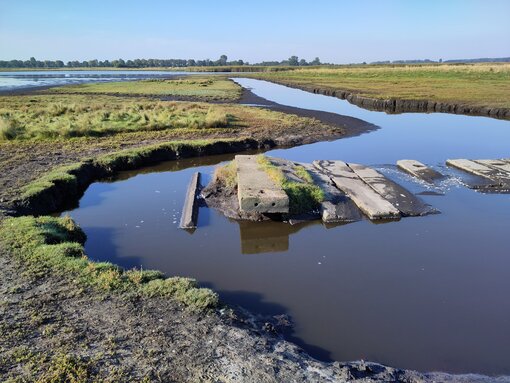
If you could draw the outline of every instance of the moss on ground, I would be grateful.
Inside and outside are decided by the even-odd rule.
[[[92,262],[86,256],[83,245],[86,238],[84,233],[70,217],[59,218],[46,216],[38,217],[27,216],[7,219],[0,223],[0,241],[12,254],[26,266],[26,270],[31,274],[37,276],[43,276],[48,272],[68,277],[80,285],[94,288],[107,292],[113,291],[126,293],[130,292],[152,297],[157,296],[175,299],[193,310],[205,310],[215,308],[218,304],[218,295],[209,289],[200,288],[195,280],[181,277],[165,278],[161,272],[146,270],[126,270],[107,262]]]
[[[289,212],[292,214],[298,214],[310,212],[316,210],[325,197],[322,189],[313,183],[313,179],[307,170],[301,166],[294,166],[293,170],[296,175],[303,182],[297,182],[286,177],[284,173],[279,167],[274,165],[269,158],[263,155],[259,155],[257,161],[261,167],[275,183],[281,186],[289,198]]]

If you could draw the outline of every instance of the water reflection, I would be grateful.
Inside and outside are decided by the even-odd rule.
[[[296,225],[291,225],[284,223],[271,221],[260,224],[244,221],[237,221],[240,230],[241,250],[241,254],[256,254],[263,253],[286,252],[289,248],[289,236],[309,225],[318,223],[316,222],[304,223]]]

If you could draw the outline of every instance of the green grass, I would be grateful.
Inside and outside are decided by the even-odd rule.
[[[192,98],[203,101],[216,100],[220,100],[235,101],[241,96],[241,87],[234,82],[223,77],[215,76],[211,77],[193,76],[192,77],[181,79],[156,79],[133,81],[97,83],[74,85],[52,88],[47,91],[49,93],[55,93],[104,94],[113,95],[117,94],[124,95],[143,95],[170,96],[186,98]]]
[[[406,65],[391,66],[387,65],[326,68],[301,68],[290,71],[268,72],[254,74],[255,77],[302,87],[307,89],[342,90],[370,98],[383,99],[426,100],[441,102],[453,102],[471,106],[501,108],[510,108],[510,64],[493,64],[445,65]]]
[[[39,217],[25,216],[27,217],[9,218],[0,223],[0,239],[5,248],[26,265],[26,270],[33,275],[41,277],[50,273],[67,277],[81,285],[94,288],[107,292],[130,292],[152,297],[157,296],[175,299],[193,310],[204,310],[215,308],[218,304],[218,295],[209,289],[200,288],[195,280],[181,277],[164,278],[163,274],[155,271],[130,270],[126,271],[117,266],[107,262],[92,262],[86,257],[83,245],[86,237],[82,230],[68,217],[59,218],[45,216]]]
[[[227,164],[216,168],[214,174],[214,180],[218,181],[224,185],[228,188],[232,189],[236,188],[237,184],[237,168],[235,162],[236,161],[232,161]]]
[[[186,103],[154,101],[113,97],[62,96],[33,96],[31,97],[10,97],[0,98],[0,141],[31,139],[47,139],[81,137],[99,137],[129,132],[146,131],[156,131],[172,129],[209,129],[224,128],[229,126],[234,117],[228,113],[222,106],[193,103]]]
[[[23,187],[22,190],[21,199],[28,199],[43,192],[48,189],[54,187],[57,183],[66,184],[66,189],[76,189],[78,184],[76,176],[74,173],[80,169],[83,164],[81,163],[77,163],[60,167],[49,172],[33,182]]]
[[[274,165],[269,158],[263,155],[259,155],[257,159],[260,166],[276,184],[280,185],[289,198],[289,213],[294,214],[306,213],[317,209],[324,198],[324,193],[320,187],[314,184],[311,176],[307,170],[301,166],[295,166],[293,171],[303,182],[298,182],[288,179],[280,168]]]

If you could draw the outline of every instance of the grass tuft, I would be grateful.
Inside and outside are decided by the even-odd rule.
[[[92,137],[101,137],[114,135],[120,133],[158,131],[173,129],[213,129],[230,127],[232,119],[223,106],[194,103],[183,103],[133,99],[129,100],[112,97],[99,96],[92,99],[88,96],[35,96],[32,100],[25,97],[9,97],[0,99],[0,141],[24,140],[31,139],[39,140],[43,139],[54,140],[59,138]],[[107,111],[104,104],[108,105]]]
[[[325,197],[322,189],[313,183],[313,179],[307,170],[301,166],[294,166],[295,173],[303,182],[298,182],[287,178],[282,170],[273,164],[268,157],[262,155],[258,155],[257,160],[261,167],[275,183],[281,186],[289,198],[289,212],[292,214],[297,214],[309,212],[316,210]]]
[[[224,185],[228,188],[233,189],[237,187],[237,168],[235,162],[236,161],[232,161],[227,164],[223,166],[217,167],[214,172],[214,179]]]

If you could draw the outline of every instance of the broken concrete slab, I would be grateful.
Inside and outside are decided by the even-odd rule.
[[[494,169],[495,170],[501,173],[505,176],[510,176],[510,162],[508,161],[501,160],[495,159],[482,159],[478,160],[473,160],[476,162],[482,165],[484,165]]]
[[[255,155],[238,155],[234,158],[237,164],[238,194],[239,205],[240,209],[247,212],[272,213],[289,213],[289,198],[281,186],[276,184],[260,166]]]
[[[397,167],[407,173],[411,175],[428,183],[432,184],[435,182],[445,178],[442,174],[428,167],[424,164],[416,160],[397,160]]]
[[[474,161],[466,159],[449,159],[445,162],[448,165],[464,171],[487,179],[491,181],[491,184],[486,186],[487,187],[505,188],[510,187],[510,175],[506,174],[502,174],[501,172],[490,167]]]
[[[348,165],[354,172],[360,178],[386,200],[399,210],[403,216],[420,216],[437,213],[437,211],[422,201],[409,191],[401,186],[390,180],[375,170],[360,164],[353,164],[349,163]]]
[[[271,157],[270,161],[281,170],[287,179],[294,182],[306,182],[297,174],[297,167],[303,167],[310,175],[314,184],[318,186],[324,193],[324,200],[321,204],[320,209],[320,215],[323,221],[328,223],[343,222],[353,222],[362,219],[362,215],[352,200],[336,187],[328,176],[317,169],[312,165],[307,163],[294,162],[289,160]],[[300,221],[299,217],[298,219],[292,219],[290,222]]]
[[[354,202],[342,191],[336,187],[334,185],[331,179],[324,173],[320,171],[312,165],[304,163],[298,163],[302,166],[309,172],[315,184],[319,186],[324,191],[324,200],[321,204],[320,211],[322,222],[329,223],[353,222],[362,219],[362,215]]]
[[[179,227],[183,229],[192,229],[197,227],[198,213],[198,204],[197,197],[199,192],[200,184],[200,172],[195,172],[193,175],[187,190],[185,201],[182,213]]]
[[[368,185],[352,171],[345,162],[339,161],[314,161],[313,164],[316,168],[328,175],[336,186],[346,194],[358,207],[367,217],[373,220],[378,219],[400,219],[400,211]]]

